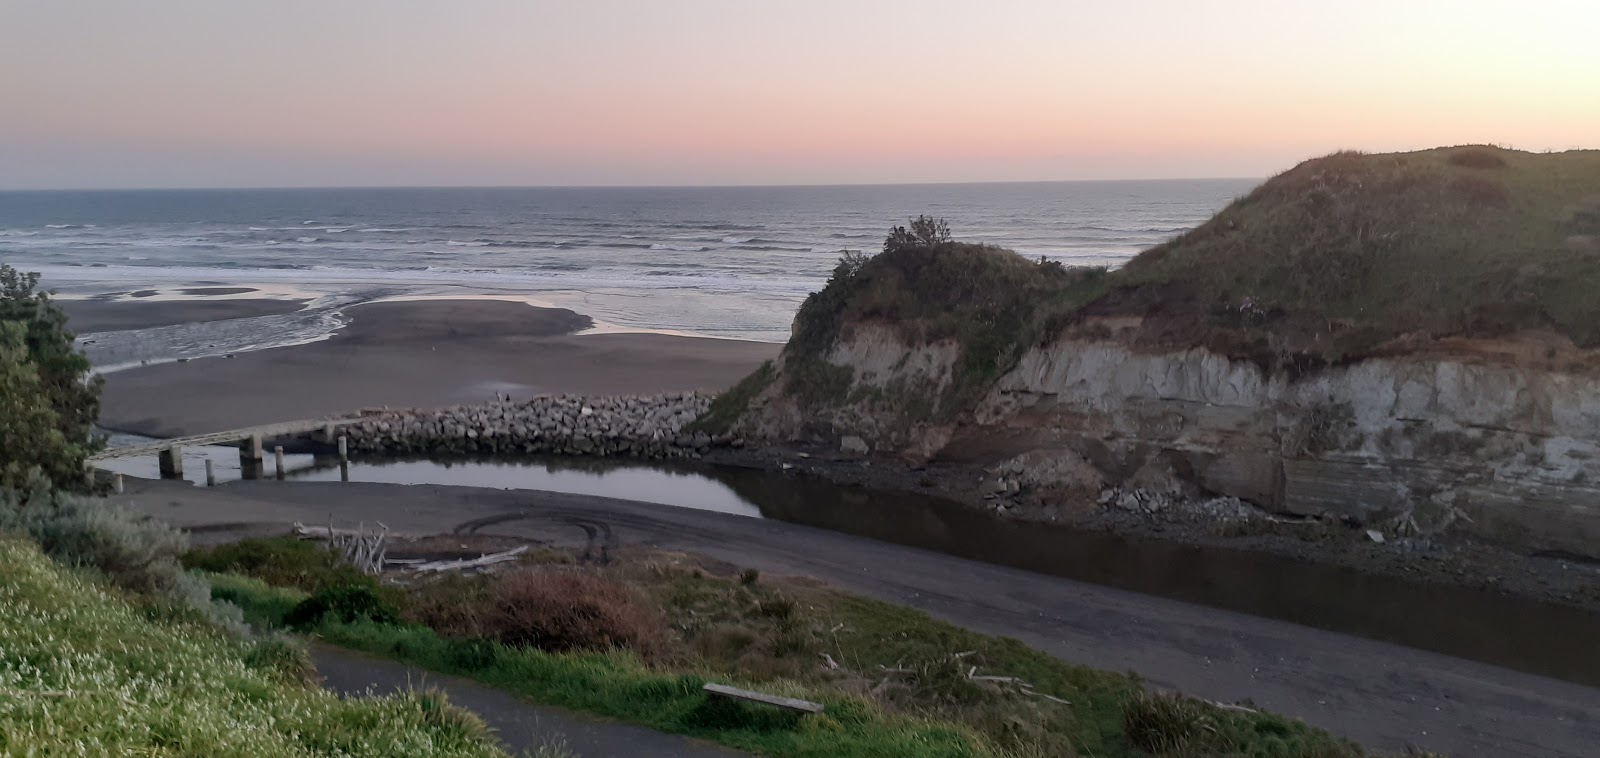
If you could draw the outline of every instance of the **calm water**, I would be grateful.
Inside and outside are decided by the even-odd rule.
[[[946,217],[959,239],[988,242],[1074,264],[1113,265],[1202,221],[1253,185],[1253,180],[1205,180],[825,187],[695,188],[351,189],[174,191],[0,192],[0,260],[40,272],[66,295],[210,284],[263,285],[274,291],[311,297],[322,310],[379,296],[459,294],[533,295],[619,326],[783,341],[798,302],[820,286],[843,250],[876,251],[890,226],[922,213]],[[337,324],[325,318],[266,317],[258,331],[282,340],[306,339]],[[252,345],[235,334],[218,351]]]
[[[1374,638],[1591,685],[1600,685],[1600,616],[1570,608],[1475,590],[1425,585],[1246,551],[1192,547],[1044,524],[1006,521],[937,497],[840,486],[816,479],[740,468],[665,466],[613,459],[554,458],[523,462],[352,462],[347,476],[351,481],[409,484],[453,484],[589,494],[794,522],[1038,572]],[[185,470],[191,481],[203,480],[203,458],[213,457],[222,480],[238,479],[237,450],[232,448],[186,449]],[[290,480],[338,481],[341,477],[337,462],[292,455],[286,459]],[[115,471],[154,478],[154,457],[116,462]]]

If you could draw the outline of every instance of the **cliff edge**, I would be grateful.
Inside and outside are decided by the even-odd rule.
[[[1093,509],[1111,493],[1131,490],[1163,497],[1232,496],[1274,512],[1339,518],[1402,534],[1458,531],[1527,549],[1600,558],[1600,298],[1600,151],[1538,154],[1471,145],[1387,156],[1341,153],[1308,161],[1266,182],[1198,228],[1138,256],[1121,270],[1073,269],[988,246],[955,242],[929,219],[892,233],[882,255],[845,258],[825,288],[804,302],[783,355],[720,398],[700,424],[760,441],[838,444],[849,453],[971,464],[991,472],[1008,495],[1070,511]]]

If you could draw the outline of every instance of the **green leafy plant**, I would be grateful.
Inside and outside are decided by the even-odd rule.
[[[53,303],[48,293],[38,290],[38,274],[24,273],[0,263],[0,487],[21,487],[28,479],[42,476],[58,487],[82,489],[84,460],[100,444],[92,435],[92,427],[98,415],[100,378],[91,376],[88,360],[76,349],[64,312]]]

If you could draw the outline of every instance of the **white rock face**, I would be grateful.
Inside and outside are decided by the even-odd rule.
[[[969,444],[975,435],[1028,434],[1028,451],[1043,464],[1023,478],[1032,485],[1089,488],[1125,485],[1235,497],[1271,510],[1304,514],[1328,513],[1402,529],[1459,529],[1524,547],[1600,556],[1600,377],[1472,357],[1413,356],[1371,359],[1295,378],[1199,349],[1159,353],[1140,352],[1116,342],[1062,340],[1026,351],[1015,368],[996,382],[953,443],[951,427],[907,425],[877,404],[854,401],[832,411],[803,411],[775,385],[757,403],[745,428],[761,439],[801,435],[800,423],[862,438],[874,448],[926,459],[947,444]],[[959,355],[952,344],[909,347],[887,326],[851,331],[829,354],[829,362],[855,370],[854,398],[863,386],[883,393],[943,390]]]

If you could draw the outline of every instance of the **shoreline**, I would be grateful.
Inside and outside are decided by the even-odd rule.
[[[582,334],[594,321],[573,311],[499,300],[432,299],[368,302],[342,308],[344,324],[325,339],[281,347],[130,368],[107,374],[100,425],[106,429],[155,437],[171,437],[354,412],[364,408],[436,408],[485,402],[507,395],[522,399],[537,395],[571,393],[621,395],[723,390],[781,351],[779,344],[646,333]]]

